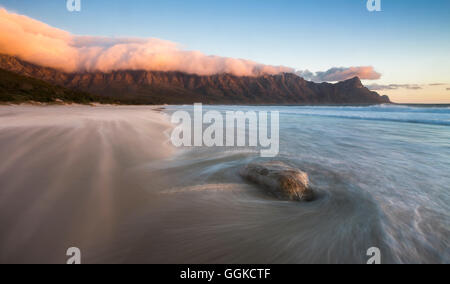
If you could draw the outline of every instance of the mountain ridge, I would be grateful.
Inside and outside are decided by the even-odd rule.
[[[50,103],[66,103],[89,104],[95,103],[112,104],[131,104],[131,102],[120,101],[104,97],[94,96],[85,92],[74,90],[51,84],[41,80],[26,76],[20,75],[16,73],[2,69],[0,69],[0,104],[11,103],[16,104],[29,102]]]
[[[190,104],[194,103],[215,104],[313,104],[317,105],[332,104],[377,104],[390,103],[389,98],[367,89],[357,77],[334,84],[328,83],[316,83],[308,81],[292,73],[284,73],[277,75],[265,75],[257,77],[241,77],[228,74],[220,74],[208,76],[202,76],[178,72],[163,72],[159,71],[129,70],[113,71],[105,73],[101,72],[89,72],[67,73],[51,68],[39,66],[8,55],[0,55],[0,68],[23,76],[27,76],[70,89],[89,93],[99,96],[145,104]]]

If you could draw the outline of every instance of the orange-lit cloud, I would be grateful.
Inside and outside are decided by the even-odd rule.
[[[152,38],[117,38],[90,36],[77,36],[25,16],[16,14],[0,7],[0,53],[18,57],[26,61],[43,66],[55,68],[68,72],[99,71],[106,72],[117,70],[178,71],[192,74],[205,75],[228,73],[240,76],[256,76],[264,74],[295,73],[308,80],[317,81],[340,81],[352,78],[356,76],[368,80],[376,80],[382,76],[371,67],[333,68],[327,71],[314,73],[307,71],[296,71],[295,69],[281,66],[272,66],[261,64],[248,60],[206,55],[198,51],[183,50],[178,44],[168,41]]]
[[[0,9],[0,53],[11,55],[36,64],[63,70],[67,72],[82,71],[107,71],[128,69],[133,70],[172,71],[178,71],[202,75],[209,75],[221,73],[228,73],[240,76],[254,76],[264,74],[276,74],[284,72],[295,72],[292,68],[265,65],[247,60],[205,55],[201,52],[184,50],[175,43],[158,39],[124,38],[115,38],[76,36],[25,16],[11,13],[4,9]]]
[[[318,82],[331,82],[342,81],[356,77],[358,77],[363,80],[377,80],[381,78],[381,74],[375,71],[372,66],[360,66],[358,67],[348,67],[332,68],[326,71],[313,73],[307,70],[305,71],[298,71],[297,74],[307,80]]]

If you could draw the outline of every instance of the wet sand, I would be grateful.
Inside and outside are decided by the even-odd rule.
[[[65,263],[67,247],[75,246],[81,249],[87,261],[97,248],[107,244],[109,239],[118,234],[124,233],[121,226],[141,206],[145,206],[148,196],[145,188],[141,188],[133,177],[133,170],[145,163],[158,163],[171,155],[174,150],[168,142],[167,132],[171,127],[165,115],[154,111],[156,107],[90,106],[0,106],[0,206],[0,263]],[[154,177],[149,173],[143,178],[150,184]]]
[[[172,126],[165,115],[184,107],[167,106],[163,113],[152,107],[97,106],[5,106],[0,109],[0,263],[66,263],[66,249],[73,246],[82,249],[82,263],[359,263],[367,263],[367,249],[377,247],[382,251],[382,263],[449,263],[449,178],[448,173],[450,152],[448,146],[450,132],[445,125],[436,124],[434,120],[441,117],[447,122],[448,109],[429,110],[391,107],[359,108],[270,107],[280,110],[280,154],[276,159],[308,173],[312,185],[319,197],[312,202],[285,202],[264,194],[259,187],[245,182],[239,175],[240,168],[250,163],[268,161],[254,148],[211,148],[203,147],[175,149],[167,142]],[[266,107],[223,106],[224,110],[258,110]],[[407,123],[411,117],[422,117],[424,123]],[[365,119],[349,119],[358,115]]]

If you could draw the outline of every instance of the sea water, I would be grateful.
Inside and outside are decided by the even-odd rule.
[[[67,108],[62,110],[25,108],[1,109],[0,118],[4,123],[0,131],[0,158],[4,161],[0,168],[0,262],[64,262],[66,248],[77,247],[81,250],[83,263],[101,262],[116,263],[366,263],[368,248],[380,248],[382,263],[450,263],[450,108],[446,106],[399,106],[383,105],[363,107],[253,106],[204,106],[204,110],[280,111],[280,154],[273,158],[261,158],[257,148],[198,147],[180,148],[169,158],[159,154],[163,149],[155,146],[147,130],[154,121],[145,118],[153,111],[147,108],[127,109],[108,107],[83,109]],[[318,198],[308,203],[281,201],[267,195],[259,188],[242,180],[238,171],[250,162],[281,161],[307,172]],[[165,111],[167,118],[176,110],[191,110],[193,106],[167,106]],[[161,127],[161,135],[165,131],[167,141],[172,129]],[[71,117],[70,123],[62,123],[65,117]]]
[[[177,229],[179,233],[174,236],[186,251],[194,249],[189,257],[196,261],[284,263],[365,263],[367,250],[372,247],[380,248],[384,263],[449,263],[450,257],[450,106],[406,106],[383,105],[362,107],[267,106],[263,107],[231,106],[208,106],[204,110],[235,111],[280,111],[280,155],[272,159],[261,159],[254,148],[205,148],[188,149],[176,160],[177,168],[189,172],[177,190],[171,192],[173,198],[182,198],[186,203],[183,214],[195,216]],[[295,203],[279,201],[262,196],[254,186],[243,183],[237,174],[241,166],[253,162],[264,162],[269,160],[282,161],[309,173],[313,188],[318,192],[319,199],[311,203]],[[173,109],[191,109],[185,106]],[[191,211],[190,206],[198,208]]]

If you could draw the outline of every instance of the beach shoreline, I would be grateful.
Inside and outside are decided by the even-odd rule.
[[[79,248],[83,256],[82,263],[259,263],[263,264],[304,263],[367,263],[367,249],[374,247],[381,249],[383,263],[448,263],[447,241],[450,233],[447,227],[449,196],[446,185],[450,183],[449,177],[443,169],[449,167],[449,109],[389,106],[357,107],[287,107],[205,106],[205,110],[230,111],[251,111],[274,110],[280,112],[280,154],[275,158],[268,159],[260,157],[258,149],[250,147],[173,147],[168,135],[173,127],[168,118],[176,110],[191,110],[192,106],[48,106],[0,106],[0,194],[0,263],[66,263],[66,249],[73,247]],[[245,181],[239,174],[246,165],[270,162],[279,162],[306,173],[316,198],[310,202],[291,202],[272,197],[259,186]]]
[[[0,263],[65,263],[65,251],[68,247],[75,246],[85,248],[108,242],[112,236],[119,235],[120,224],[125,223],[128,216],[145,205],[149,197],[145,185],[150,186],[158,178],[150,171],[143,175],[135,176],[136,169],[149,164],[160,165],[175,152],[168,140],[167,133],[172,127],[166,115],[158,111],[161,107],[130,106],[40,105],[16,105],[12,106],[0,106],[0,157],[3,162],[0,168],[0,225],[2,229],[0,233]]]

